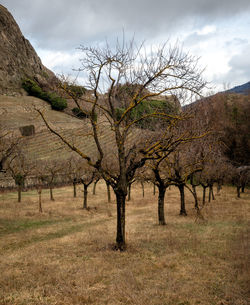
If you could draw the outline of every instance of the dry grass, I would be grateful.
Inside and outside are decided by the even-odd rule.
[[[57,189],[55,193],[56,202],[50,202],[48,192],[44,191],[43,196],[44,213],[38,214],[37,196],[35,192],[24,193],[22,204],[16,204],[16,194],[8,193],[0,194],[0,305],[38,304],[45,305],[66,304],[100,304],[117,305],[121,304],[150,305],[170,304],[175,305],[211,304],[220,305],[249,305],[248,291],[249,283],[249,233],[250,193],[243,194],[241,199],[236,199],[235,190],[226,186],[220,195],[202,210],[206,221],[196,221],[192,199],[187,193],[187,205],[188,217],[179,217],[179,194],[174,187],[166,192],[166,226],[157,226],[157,197],[152,195],[152,186],[146,186],[146,197],[142,198],[140,186],[135,186],[132,191],[132,201],[127,204],[127,235],[128,250],[123,253],[112,251],[112,244],[115,239],[116,215],[114,202],[107,205],[105,184],[101,182],[97,185],[97,195],[89,194],[90,211],[82,211],[82,194],[79,190],[77,199],[72,198],[72,187]]]

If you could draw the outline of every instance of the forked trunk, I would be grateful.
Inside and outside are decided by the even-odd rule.
[[[211,202],[211,198],[213,200],[215,200],[214,194],[213,191],[213,185],[209,185],[209,202]]]
[[[83,209],[87,209],[88,208],[87,205],[87,201],[88,189],[87,191],[88,186],[86,185],[84,185],[84,192],[83,205]]]
[[[164,201],[165,197],[166,187],[162,185],[161,185],[159,186],[158,187],[159,192],[158,197],[158,217],[159,225],[166,225],[165,219],[164,208]]]
[[[125,238],[125,204],[126,194],[122,194],[124,193],[118,191],[118,192],[114,193],[116,194],[117,208],[117,226],[116,245],[116,249],[122,251],[124,251],[126,247]]]
[[[180,211],[180,215],[187,216],[187,213],[185,207],[185,197],[184,188],[184,184],[180,184],[182,185],[178,185],[178,186],[180,193],[181,206]]]

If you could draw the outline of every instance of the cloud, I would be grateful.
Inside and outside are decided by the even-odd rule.
[[[57,73],[70,73],[73,67],[79,67],[79,55],[76,49],[81,44],[102,44],[105,39],[112,42],[117,37],[121,35],[124,29],[127,39],[135,34],[136,41],[146,40],[147,44],[164,43],[169,37],[172,42],[177,39],[184,43],[184,47],[193,54],[200,57],[202,66],[207,67],[206,75],[209,81],[222,84],[226,82],[233,83],[237,80],[249,81],[249,71],[247,70],[249,46],[250,10],[250,0],[244,0],[158,0],[133,0],[129,1],[119,0],[73,0],[69,1],[63,0],[2,0],[1,4],[7,7],[18,23],[25,37],[29,39],[41,58],[44,64]]]
[[[183,42],[185,46],[190,46],[202,43],[202,42],[206,42],[216,37],[216,26],[214,25],[206,25],[206,26],[199,30],[193,32],[186,37]]]
[[[246,45],[245,45],[243,49],[241,49],[241,52],[236,54],[232,56],[228,63],[229,67],[228,72],[222,74],[217,77],[216,81],[219,83],[228,83],[232,86],[239,85],[250,81],[250,69],[249,71],[250,63],[250,56],[249,58],[250,50],[250,43]]]
[[[218,20],[228,18],[250,10],[250,0],[238,0],[237,2],[233,0],[188,0],[154,0],[135,0],[131,1],[117,0],[71,0],[70,2],[65,0],[55,0],[51,1],[47,0],[11,0],[2,0],[2,4],[6,6],[16,18],[26,36],[40,48],[48,48],[56,50],[73,48],[81,43],[92,41],[104,40],[105,36],[118,35],[123,29],[129,33],[135,33],[144,38],[150,37],[164,33],[170,36],[174,30],[189,26],[194,23],[205,24]]]

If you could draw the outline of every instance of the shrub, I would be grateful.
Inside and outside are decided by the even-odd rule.
[[[82,86],[76,85],[68,85],[67,88],[68,91],[70,96],[77,98],[79,98],[84,94],[86,93],[86,89]]]
[[[79,118],[90,118],[91,116],[92,115],[88,112],[84,112],[80,109],[77,107],[76,107],[72,109],[73,114]],[[94,113],[94,120],[96,123],[97,119],[97,115],[98,114]]]
[[[50,103],[53,110],[56,110],[61,111],[66,108],[67,108],[67,101],[64,99],[53,94],[50,94]]]
[[[67,101],[64,99],[56,95],[55,93],[43,91],[41,87],[34,81],[30,79],[26,79],[22,82],[22,86],[26,91],[29,95],[37,97],[43,100],[44,100],[50,104],[53,110],[57,110],[60,111],[66,108],[67,106]]]
[[[87,114],[82,111],[82,110],[77,107],[76,107],[72,109],[73,114],[75,115],[79,118],[86,118],[89,116]]]

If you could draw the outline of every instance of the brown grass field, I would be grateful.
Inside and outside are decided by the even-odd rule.
[[[73,191],[71,187],[56,189],[54,193],[55,202],[50,202],[48,190],[43,190],[43,213],[38,213],[38,197],[35,191],[24,192],[21,204],[16,201],[17,193],[0,193],[0,305],[8,305],[43,305],[98,304],[117,305],[121,304],[142,305],[191,305],[195,304],[208,305],[249,305],[249,263],[250,245],[249,241],[250,193],[249,188],[241,199],[237,199],[235,189],[225,186],[214,202],[206,204],[203,210],[204,221],[196,219],[192,196],[186,195],[188,217],[179,216],[179,195],[177,189],[173,187],[166,194],[166,226],[158,226],[157,221],[157,195],[153,195],[151,184],[146,186],[144,199],[139,185],[132,186],[132,201],[127,203],[126,234],[128,247],[126,252],[118,252],[111,250],[115,240],[116,220],[116,209],[113,193],[112,203],[107,204],[106,188],[103,182],[97,184],[97,194],[92,196],[92,186],[89,195],[89,211],[81,209],[82,203],[82,193],[79,187],[77,198],[73,198]]]

